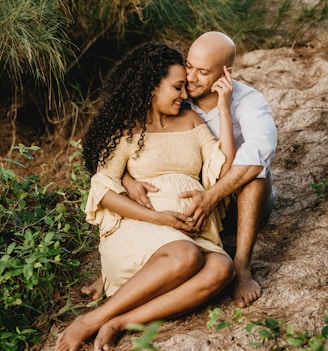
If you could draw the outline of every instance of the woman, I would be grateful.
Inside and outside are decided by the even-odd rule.
[[[179,198],[178,194],[184,191],[210,187],[230,166],[234,156],[234,151],[230,109],[232,82],[229,72],[225,70],[226,75],[218,80],[218,85],[214,88],[219,94],[218,104],[221,114],[221,129],[220,142],[216,141],[198,115],[192,111],[181,109],[183,100],[187,97],[185,86],[186,76],[181,53],[167,44],[152,42],[141,45],[130,52],[114,67],[105,85],[106,95],[103,106],[87,131],[83,144],[85,165],[92,176],[90,192],[86,208],[87,221],[99,226],[102,273],[106,294],[111,297],[100,307],[78,318],[59,336],[56,347],[58,351],[74,351],[79,349],[82,342],[98,331],[93,348],[98,351],[106,350],[115,343],[118,333],[126,329],[127,325],[133,323],[143,324],[156,320],[174,317],[191,311],[219,293],[233,279],[234,271],[232,261],[223,249],[219,234],[221,223],[219,213],[213,213],[202,232],[190,231],[193,221],[183,214],[190,200]],[[157,187],[160,191],[149,194],[154,211],[130,200],[122,183],[122,178],[126,169],[135,180],[147,182]],[[201,170],[203,187],[199,180]]]

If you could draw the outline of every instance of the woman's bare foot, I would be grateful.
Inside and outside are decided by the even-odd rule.
[[[94,351],[105,351],[110,350],[115,347],[116,342],[120,332],[114,328],[112,321],[110,321],[106,323],[100,328],[96,338],[94,342]]]
[[[86,295],[92,298],[92,300],[96,300],[102,297],[103,291],[103,284],[102,279],[100,276],[96,281],[89,286],[83,286],[81,289],[82,294]]]
[[[252,277],[252,275],[249,269],[246,269],[241,272],[237,272],[235,279],[233,296],[234,298],[235,305],[240,308],[243,308],[250,305],[259,298],[261,297],[261,289],[259,285]]]
[[[94,324],[92,324],[90,319],[85,317],[85,314],[76,318],[74,322],[65,329],[58,337],[56,344],[56,351],[75,351],[79,350],[83,342],[96,332],[97,330]]]

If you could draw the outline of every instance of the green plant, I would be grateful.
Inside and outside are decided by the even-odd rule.
[[[258,335],[260,336],[261,340],[262,341],[257,342],[253,342],[249,343],[249,347],[250,346],[256,347],[261,346],[268,340],[275,340],[280,336],[282,325],[283,327],[283,323],[281,320],[277,321],[276,320],[271,318],[268,318],[264,320],[265,321],[259,320],[250,322],[245,328],[246,331],[251,332],[254,326],[259,326],[263,327],[258,330]]]
[[[318,197],[321,201],[327,200],[328,198],[328,181],[325,180],[319,183],[313,183],[311,184],[311,188],[315,191]]]
[[[290,346],[304,349],[308,351],[328,351],[328,308],[324,313],[325,324],[320,333],[311,336],[309,332],[296,332],[291,324],[285,325],[283,321],[270,318],[256,320],[248,322],[246,318],[242,317],[242,310],[238,309],[235,309],[231,318],[219,322],[216,326],[215,330],[221,330],[229,326],[234,322],[243,323],[247,322],[247,324],[244,328],[249,333],[251,333],[255,327],[260,340],[258,341],[249,343],[248,346],[256,348],[257,347],[270,347],[270,350],[275,351],[288,351]],[[218,308],[209,311],[209,321],[206,323],[208,328],[213,327],[215,323],[219,320],[221,310]]]
[[[133,345],[131,351],[149,350],[154,351],[161,351],[153,345],[153,341],[157,334],[158,334],[158,330],[159,326],[163,323],[160,321],[155,321],[146,325],[138,324],[132,324],[128,325],[128,330],[138,331],[142,331],[143,332],[142,336],[133,340]]]
[[[62,295],[74,279],[76,273],[74,268],[80,264],[77,253],[89,250],[95,236],[84,219],[83,209],[86,198],[88,179],[83,173],[79,159],[81,145],[77,142],[73,142],[74,151],[69,159],[67,170],[69,177],[65,187],[60,187],[54,182],[45,183],[40,174],[34,174],[26,176],[20,176],[7,166],[18,167],[25,167],[22,159],[33,160],[32,153],[40,149],[34,145],[28,147],[21,144],[13,149],[18,153],[13,159],[4,159],[5,163],[0,163],[0,229],[1,233],[0,242],[0,308],[2,312],[0,318],[0,333],[1,350],[8,351],[20,350],[22,345],[34,340],[45,326],[40,324],[40,316],[47,314],[50,318],[51,312],[58,303],[55,297]]]
[[[226,320],[223,321],[216,325],[215,329],[218,330],[219,330],[223,329],[239,319],[242,315],[242,310],[237,308],[237,309],[234,310],[233,315],[230,319]],[[210,310],[209,313],[209,318],[210,318],[206,325],[208,329],[209,328],[212,327],[214,324],[219,318],[221,311],[221,309],[219,308],[215,308],[214,310]]]
[[[23,86],[26,75],[32,77],[36,83],[46,86],[49,90],[49,95],[56,96],[61,92],[64,81],[64,74],[69,60],[72,56],[70,50],[69,39],[67,33],[67,29],[68,25],[71,20],[71,16],[66,1],[40,0],[39,1],[29,0],[18,0],[14,3],[9,0],[3,0],[1,3],[0,16],[1,27],[0,36],[0,60],[2,68],[17,84]],[[54,82],[57,86],[52,86]]]

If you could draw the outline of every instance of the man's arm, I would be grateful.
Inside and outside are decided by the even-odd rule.
[[[263,170],[263,166],[247,166],[233,165],[210,189],[203,191],[199,191],[195,190],[181,193],[179,197],[186,198],[192,198],[192,203],[185,215],[194,219],[193,225],[198,229],[202,228],[203,223],[205,223],[206,219],[213,210],[218,202],[252,180],[256,178],[258,174]]]

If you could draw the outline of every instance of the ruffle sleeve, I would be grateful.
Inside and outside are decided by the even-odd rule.
[[[202,169],[202,183],[205,189],[208,189],[216,183],[221,171],[222,165],[224,164],[225,160],[225,156],[221,150],[220,148],[221,142],[216,142],[213,146],[212,150],[210,153],[209,157],[207,157],[204,161],[204,163]]]
[[[85,209],[86,217],[86,221],[94,225],[99,225],[99,230],[100,236],[106,236],[110,234],[118,228],[120,224],[121,216],[101,206],[101,202],[106,193],[110,190],[114,191],[118,194],[126,193],[126,189],[122,185],[120,180],[114,179],[110,177],[101,171],[92,176],[91,181],[91,186]]]

